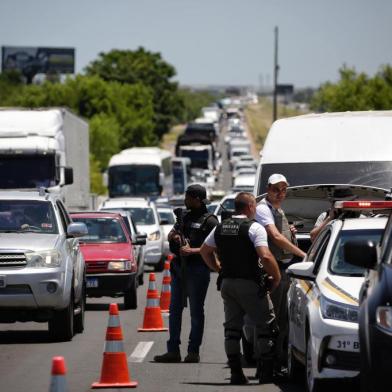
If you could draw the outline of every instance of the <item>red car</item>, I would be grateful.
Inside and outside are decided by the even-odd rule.
[[[86,224],[88,231],[88,235],[79,239],[81,251],[84,257],[87,269],[87,295],[90,297],[97,297],[108,296],[113,297],[124,296],[124,305],[125,309],[137,309],[137,289],[138,285],[137,276],[137,262],[134,256],[132,242],[128,231],[121,215],[117,213],[97,212],[81,212],[71,214],[73,222],[82,222]]]

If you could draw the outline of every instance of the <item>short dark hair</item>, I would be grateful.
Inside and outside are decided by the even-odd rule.
[[[244,211],[244,209],[248,206],[251,201],[255,200],[255,199],[254,195],[248,192],[241,192],[236,195],[236,196],[234,200],[234,206],[236,213],[240,213]]]

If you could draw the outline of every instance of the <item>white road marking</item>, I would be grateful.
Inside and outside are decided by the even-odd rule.
[[[139,342],[132,353],[128,358],[128,362],[136,362],[138,363],[143,362],[144,359],[150,350],[154,343],[153,341],[150,341],[146,342]]]

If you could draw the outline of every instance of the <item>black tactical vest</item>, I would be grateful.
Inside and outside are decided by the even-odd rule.
[[[260,280],[261,270],[258,263],[259,257],[252,242],[249,237],[249,232],[250,226],[256,221],[245,218],[230,218],[225,220],[216,227],[214,236],[217,247],[218,256],[222,267],[221,273],[223,278],[238,278],[254,280],[258,282]]]

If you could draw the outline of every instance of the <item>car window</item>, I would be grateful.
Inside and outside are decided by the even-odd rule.
[[[161,220],[164,219],[168,221],[167,225],[168,224],[172,224],[172,226],[175,222],[175,218],[174,215],[171,211],[165,212],[167,211],[158,211],[159,216]]]
[[[228,198],[221,203],[221,207],[219,209],[217,213],[217,215],[221,215],[222,211],[222,209],[233,210],[234,210],[234,198]]]
[[[48,201],[30,200],[0,200],[0,232],[31,232],[51,234],[58,234],[58,228],[52,203]]]
[[[314,267],[313,272],[316,276],[318,272],[320,267],[320,266],[325,254],[325,252],[329,243],[329,241],[331,237],[331,231],[329,227],[321,237],[320,235],[320,240],[319,245],[314,255]]]
[[[307,261],[310,261],[314,262],[316,258],[316,256],[320,250],[326,239],[329,239],[330,235],[330,228],[328,227],[319,234],[316,239],[314,243],[312,244],[307,253]]]
[[[341,231],[334,246],[330,259],[329,264],[329,269],[331,273],[339,275],[348,276],[362,276],[364,272],[363,268],[347,263],[344,256],[344,245],[347,241],[354,240],[358,240],[366,242],[370,241],[374,243],[374,244],[378,244],[380,240],[382,234],[382,230],[376,229],[371,230],[367,229],[362,230],[347,230]]]
[[[100,210],[103,211],[129,211],[131,214],[133,220],[136,225],[151,225],[156,224],[156,219],[152,208],[132,207],[123,207],[121,208],[104,208]]]
[[[78,217],[74,217],[74,222],[81,222],[86,224],[88,231],[88,235],[79,238],[80,242],[93,243],[123,243],[127,242],[127,238],[124,232],[121,224],[118,219],[108,218],[79,217]]]

